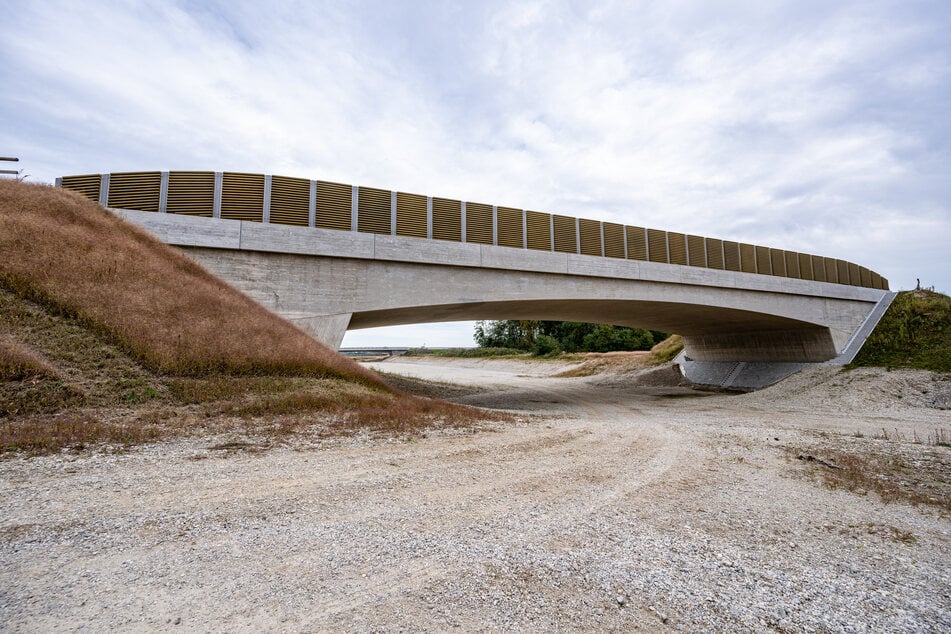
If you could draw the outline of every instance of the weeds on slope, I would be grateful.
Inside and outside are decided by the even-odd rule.
[[[804,466],[804,473],[820,482],[829,489],[842,490],[861,495],[875,494],[885,503],[900,502],[935,507],[944,514],[951,513],[951,452],[939,444],[907,443],[871,438],[827,437],[823,444],[805,448],[787,448],[788,456]]]
[[[207,392],[200,384],[206,379],[187,379],[186,398],[162,396],[141,405],[123,408],[88,408],[48,415],[0,418],[0,455],[37,455],[96,446],[126,447],[175,437],[230,433],[262,437],[279,443],[299,434],[323,437],[371,433],[386,435],[411,436],[431,430],[473,428],[484,423],[512,421],[510,415],[414,396],[374,390],[338,379],[297,378],[289,382],[263,380],[259,377],[229,377],[227,381],[212,380]],[[234,383],[238,387],[221,390],[225,383]]]

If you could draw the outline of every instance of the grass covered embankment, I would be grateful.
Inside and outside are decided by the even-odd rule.
[[[0,453],[13,451],[42,452],[100,442],[129,444],[177,434],[229,431],[285,435],[319,427],[318,433],[347,433],[360,429],[405,433],[437,426],[457,426],[494,416],[478,410],[403,394],[391,389],[375,374],[321,344],[204,270],[188,257],[77,194],[65,190],[0,180]]]
[[[951,373],[951,297],[930,290],[900,291],[851,365],[858,366],[872,366],[892,368],[912,368]]]
[[[303,373],[350,378],[379,385],[378,377],[332,351],[221,281],[185,255],[71,191],[2,180],[0,186],[0,287],[64,316],[73,317],[112,340],[154,370],[199,375],[215,371],[234,373]]]

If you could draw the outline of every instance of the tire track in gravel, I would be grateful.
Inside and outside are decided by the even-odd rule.
[[[543,545],[566,526],[585,527],[586,517],[633,495],[641,488],[665,477],[670,469],[683,467],[678,449],[661,425],[617,425],[617,418],[630,416],[631,410],[622,404],[605,404],[589,396],[585,386],[557,391],[570,412],[584,418],[584,424],[539,425],[463,439],[445,439],[401,457],[416,466],[401,473],[404,486],[381,497],[357,484],[351,493],[362,497],[374,510],[365,517],[390,517],[397,513],[403,523],[411,522],[417,530],[439,534],[449,542],[464,539],[471,526],[482,525],[496,533],[500,542],[510,539],[515,543]],[[341,614],[357,612],[385,597],[411,596],[454,572],[431,558],[392,562],[394,569],[349,576],[346,592],[327,595],[322,605],[326,625]],[[419,510],[406,514],[406,507]]]
[[[50,523],[64,504],[70,508],[73,530],[59,536],[47,535],[56,550],[65,551],[78,531],[102,553],[77,558],[41,575],[39,582],[59,574],[79,579],[88,569],[106,576],[128,557],[149,560],[160,578],[171,578],[179,569],[191,573],[208,598],[219,599],[216,625],[249,630],[268,602],[252,596],[232,606],[226,599],[230,593],[247,593],[248,574],[274,579],[268,563],[279,551],[282,575],[297,576],[320,589],[319,612],[304,619],[307,626],[330,627],[344,614],[352,618],[376,605],[400,603],[408,611],[420,609],[418,598],[440,583],[482,564],[474,560],[452,561],[457,544],[476,540],[478,548],[548,549],[553,540],[576,540],[583,531],[594,530],[588,518],[620,504],[645,504],[642,491],[670,478],[671,472],[690,469],[690,455],[672,437],[666,425],[644,416],[616,391],[597,389],[581,380],[549,379],[514,379],[518,397],[557,403],[560,419],[467,435],[436,435],[409,443],[344,446],[310,452],[280,450],[193,461],[183,451],[170,460],[143,460],[135,455],[77,461],[78,475],[51,473],[40,507],[20,508],[21,522]],[[213,582],[214,570],[235,565],[249,570],[224,587]],[[270,527],[299,536],[296,543],[278,538],[261,545],[255,533]],[[127,598],[102,588],[103,595],[120,604]],[[363,553],[354,551],[354,535],[364,535]],[[120,556],[107,553],[110,543],[127,552]],[[421,545],[407,545],[411,535],[419,535]],[[104,468],[84,469],[83,462]]]

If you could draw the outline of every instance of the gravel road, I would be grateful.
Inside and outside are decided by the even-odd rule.
[[[634,631],[951,632],[951,520],[933,507],[881,502],[877,497],[824,488],[789,449],[840,436],[871,438],[881,428],[909,436],[951,427],[951,416],[920,394],[925,375],[865,373],[839,389],[831,372],[752,395],[700,395],[681,388],[633,387],[630,375],[552,379],[553,365],[430,359],[385,361],[383,370],[475,386],[463,401],[521,412],[521,423],[472,432],[435,432],[416,438],[299,439],[264,450],[212,450],[221,439],[187,439],[151,445],[120,453],[88,453],[0,460],[0,485],[4,502],[0,525],[0,631],[92,630],[273,631],[615,630]],[[917,398],[882,395],[895,380],[905,381]]]

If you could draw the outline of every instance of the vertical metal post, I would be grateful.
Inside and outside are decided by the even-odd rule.
[[[576,254],[580,254],[581,252],[580,222],[576,216],[575,220],[576,246]]]
[[[169,171],[162,171],[160,178],[160,188],[159,211],[161,213],[167,213],[168,190],[169,186]]]
[[[464,244],[467,240],[466,239],[466,202],[462,201],[460,206],[461,214],[461,240]]]
[[[666,263],[671,263],[670,250],[669,232],[664,231],[666,246]]]
[[[627,236],[628,234],[626,225],[622,225],[622,235],[624,250],[624,256],[625,260],[629,259],[628,248],[628,243]]]
[[[497,205],[492,204],[492,235],[493,245],[498,245],[498,218]]]
[[[397,231],[397,192],[391,190],[391,235],[396,235]]]
[[[646,227],[643,229],[644,237],[645,249],[645,253],[646,261],[651,262],[650,250],[649,235],[648,230]]]
[[[213,218],[220,218],[221,211],[223,180],[223,172],[215,172],[213,208]]]
[[[600,246],[601,256],[604,257],[605,255],[604,231],[604,223],[599,221],[600,234],[601,248]]]
[[[359,187],[354,185],[352,188],[351,219],[351,231],[358,231],[358,220],[359,198]]]
[[[550,234],[550,248],[553,253],[555,250],[555,232],[554,227],[553,214],[549,214]]]
[[[101,175],[101,180],[99,198],[99,204],[103,206],[108,206],[108,197],[110,178],[110,173],[105,173]]]
[[[310,183],[308,217],[308,226],[312,228],[315,227],[316,211],[316,204],[317,182],[316,180],[311,180]]]
[[[433,209],[432,196],[427,196],[426,210],[427,218],[427,239],[433,239]]]
[[[528,248],[527,237],[527,211],[523,209],[522,212],[522,231],[523,235],[522,248],[527,249]]]
[[[264,188],[264,195],[262,215],[262,219],[263,223],[270,223],[271,192],[272,184],[272,175],[265,175]]]

